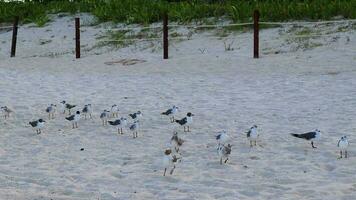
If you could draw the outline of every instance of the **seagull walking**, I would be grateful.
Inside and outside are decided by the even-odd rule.
[[[45,121],[43,119],[39,119],[39,120],[29,122],[30,125],[34,128],[35,128],[37,134],[40,134],[41,133],[41,129],[43,129],[45,124]]]
[[[216,139],[218,143],[218,145],[227,143],[230,139],[230,138],[229,136],[225,130],[224,130],[220,132],[219,132],[217,136],[216,135]]]
[[[342,136],[340,140],[338,142],[337,147],[339,148],[340,152],[340,157],[338,158],[342,158],[343,156],[343,152],[344,154],[344,158],[347,158],[348,156],[347,147],[348,149],[349,144],[348,140],[346,136]]]
[[[231,149],[232,145],[228,144],[226,145],[220,144],[218,147],[217,151],[220,159],[220,164],[222,165],[224,159],[224,163],[226,163],[229,159],[229,157],[231,153]]]
[[[80,113],[80,111],[77,111],[76,114],[72,115],[68,117],[66,117],[66,121],[67,120],[71,122],[72,122],[72,127],[73,129],[78,128],[78,122],[79,122],[81,118]]]
[[[10,113],[13,113],[13,110],[12,110],[6,106],[2,106],[4,107],[1,107],[1,110],[3,114],[5,119],[9,118],[10,117]]]
[[[141,118],[142,118],[143,115],[142,115],[141,111],[137,111],[136,113],[129,114],[129,115],[133,120],[137,120]]]
[[[87,104],[87,106],[86,104],[82,110],[82,114],[84,115],[85,119],[87,119],[87,115],[89,115],[90,119],[92,119],[92,109],[91,104]]]
[[[291,135],[298,138],[304,139],[310,141],[311,141],[312,148],[318,148],[314,146],[314,141],[319,140],[320,140],[321,136],[321,134],[320,130],[317,129],[314,131],[301,134],[296,134],[292,133]]]
[[[190,132],[190,126],[193,122],[193,117],[194,115],[192,113],[188,112],[186,117],[183,118],[179,120],[176,120],[174,121],[184,127],[184,132]]]
[[[173,107],[169,109],[164,112],[160,113],[163,115],[169,116],[170,118],[171,123],[174,123],[175,119],[175,116],[176,114],[179,110],[179,108],[174,105]]]
[[[176,152],[178,153],[180,148],[183,144],[185,141],[179,137],[178,136],[178,132],[174,132],[173,136],[171,138],[171,142],[170,140],[171,145],[173,145]]]
[[[118,116],[119,110],[119,109],[117,105],[115,103],[113,106],[112,104],[111,111],[112,117],[118,117],[119,115]]]
[[[259,135],[258,134],[257,129],[257,125],[255,125],[251,127],[247,133],[247,137],[250,142],[250,147],[253,147],[253,143],[255,147],[257,144],[257,140]]]
[[[138,119],[137,121],[133,121],[135,122],[129,127],[130,131],[132,131],[133,135],[133,138],[137,138],[138,136],[139,123]]]
[[[177,155],[172,155],[172,150],[170,149],[166,149],[164,153],[165,154],[163,158],[163,162],[164,170],[163,176],[167,175],[166,174],[167,169],[171,168],[170,174],[172,175],[176,167],[176,163],[182,159],[176,156]]]
[[[51,104],[51,105],[47,107],[45,111],[46,111],[47,114],[48,112],[48,118],[50,119],[54,119],[54,117],[56,110],[56,105],[55,104]]]
[[[107,110],[105,110],[101,113],[100,118],[102,121],[103,126],[107,125],[107,121],[109,116],[109,111]]]
[[[116,126],[118,129],[118,134],[123,134],[123,127],[126,127],[127,123],[127,119],[122,117],[123,118],[118,119],[114,121],[108,121],[109,124],[113,126]]]

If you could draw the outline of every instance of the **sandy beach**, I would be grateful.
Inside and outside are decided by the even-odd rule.
[[[162,60],[161,42],[142,42],[118,49],[107,47],[95,47],[99,39],[94,39],[104,32],[105,25],[83,26],[82,32],[83,58],[74,59],[73,17],[61,17],[42,28],[25,25],[20,27],[16,58],[9,58],[11,32],[0,32],[0,106],[7,105],[15,111],[9,120],[0,119],[0,199],[110,200],[127,199],[204,199],[208,200],[219,199],[260,200],[264,199],[353,200],[356,195],[356,152],[354,143],[356,135],[356,43],[355,24],[329,25],[314,27],[320,33],[328,36],[308,40],[305,47],[305,41],[287,39],[293,34],[293,27],[261,29],[261,59],[252,59],[252,31],[233,33],[222,39],[210,39],[217,34],[210,30],[193,33],[190,40],[170,42],[170,59]],[[141,109],[144,115],[137,139],[133,139],[128,129],[124,135],[118,135],[115,128],[101,125],[99,117],[101,111],[109,108],[113,104],[118,104],[122,117]],[[52,103],[59,104],[63,99],[81,109],[85,104],[92,103],[94,111],[94,120],[80,120],[78,129],[73,130],[63,114],[56,114],[55,120],[48,120],[45,108]],[[161,162],[164,150],[174,130],[187,142],[181,147],[182,159],[173,175],[164,177]],[[169,119],[159,114],[174,104],[180,107],[179,117],[184,117],[188,111],[195,114],[192,132],[184,133],[182,127],[169,123]],[[217,144],[214,136],[221,130],[226,130],[232,138],[232,153],[228,164],[220,165],[216,150]],[[316,143],[317,149],[312,149],[309,142],[291,137],[289,133],[301,133],[315,130],[320,129],[322,133],[322,140]],[[338,159],[337,141],[344,135],[350,137],[349,159]],[[257,147],[251,149],[244,133],[254,124],[258,125],[260,135]],[[30,128],[28,121],[44,118],[47,122],[42,134],[38,135]],[[138,64],[123,65],[123,60],[138,59]],[[232,43],[233,51],[225,51],[224,43]],[[176,29],[183,34],[189,30]]]

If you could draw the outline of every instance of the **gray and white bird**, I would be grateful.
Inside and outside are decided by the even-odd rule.
[[[129,130],[130,128],[130,130],[133,134],[133,138],[137,138],[138,136],[139,122],[137,119],[135,122],[134,120],[134,123],[130,125]]]
[[[342,136],[340,140],[338,142],[337,147],[339,148],[340,152],[340,157],[338,158],[342,158],[343,157],[343,153],[344,153],[344,157],[347,158],[348,156],[347,147],[348,149],[349,143],[347,137],[348,136]]]
[[[37,134],[40,134],[45,125],[45,121],[43,119],[39,119],[39,120],[29,122],[30,125],[35,129]]]
[[[185,141],[178,136],[178,132],[174,132],[173,136],[171,138],[170,144],[171,142],[171,144],[174,148],[177,153],[178,153],[180,148],[183,144]]]
[[[9,118],[10,117],[10,113],[13,113],[13,110],[6,106],[4,106],[0,108],[5,119]]]
[[[176,167],[176,165],[181,159],[181,157],[177,157],[177,156],[172,154],[172,150],[168,148],[168,149],[165,150],[163,160],[164,171],[163,176],[167,175],[166,174],[167,169],[171,168],[170,175],[172,175]]]
[[[77,111],[75,114],[65,118],[69,121],[72,122],[72,127],[73,129],[78,128],[78,122],[79,122],[81,118],[80,113],[80,111]]]
[[[143,117],[141,116],[143,116],[141,111],[138,111],[136,112],[128,115],[134,120],[137,120],[141,118]]]
[[[118,129],[118,134],[123,134],[123,128],[125,128],[127,124],[127,119],[122,117],[121,118],[114,121],[108,121],[109,124],[113,126],[116,126]]]
[[[255,147],[257,144],[257,140],[259,135],[257,131],[257,125],[253,125],[255,126],[252,126],[249,130],[246,135],[248,140],[249,140],[250,144],[250,147],[253,147],[253,143]]]
[[[119,114],[119,109],[117,105],[115,103],[113,106],[112,104],[111,111],[112,117],[118,117],[119,116],[118,112]]]
[[[73,104],[66,103],[66,101],[62,101],[60,105],[61,105],[60,108],[64,115],[67,110],[69,113],[70,116],[71,114],[71,109],[77,106],[75,105],[71,105]]]
[[[224,159],[224,163],[226,163],[229,159],[229,157],[231,153],[232,145],[228,144],[226,145],[220,144],[218,147],[217,152],[220,159],[220,164],[222,164]]]
[[[186,117],[183,118],[179,120],[176,120],[174,121],[184,127],[184,132],[190,132],[190,126],[193,122],[193,117],[194,115],[190,112],[188,112]]]
[[[164,112],[160,113],[163,115],[169,116],[170,118],[171,123],[174,123],[175,119],[175,116],[179,110],[179,108],[177,106],[173,105],[173,107],[169,109]]]
[[[311,141],[312,148],[318,148],[314,146],[314,141],[320,140],[321,136],[321,134],[320,130],[317,129],[314,131],[301,134],[297,134],[291,133],[292,136],[303,139],[310,141]]]
[[[102,124],[103,126],[107,125],[107,123],[109,115],[110,112],[107,110],[105,110],[101,113],[100,118],[102,120]]]
[[[227,143],[230,139],[230,138],[226,131],[224,130],[220,132],[219,132],[217,136],[215,137],[218,143],[218,145]]]
[[[90,119],[92,119],[92,109],[91,104],[86,104],[82,110],[82,114],[83,114],[85,119],[87,119],[87,115],[89,115]]]
[[[45,111],[46,111],[47,114],[48,112],[48,118],[50,119],[54,119],[55,114],[56,110],[56,105],[54,104],[49,104],[51,105],[47,107]]]

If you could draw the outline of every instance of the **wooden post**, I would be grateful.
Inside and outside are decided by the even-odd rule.
[[[254,21],[254,58],[259,58],[259,18],[260,14],[258,10],[255,10],[253,15]]]
[[[163,15],[163,59],[168,59],[168,15],[166,11]]]
[[[80,18],[75,18],[75,46],[76,58],[80,58],[81,54],[80,56]]]
[[[13,29],[12,41],[11,52],[11,57],[15,57],[16,51],[17,36],[18,30],[18,26],[19,18],[17,15],[14,20]]]

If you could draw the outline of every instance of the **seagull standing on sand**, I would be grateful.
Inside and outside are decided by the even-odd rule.
[[[179,137],[178,136],[178,132],[174,132],[173,136],[172,137],[170,142],[172,146],[173,145],[176,152],[178,153],[180,148],[183,144],[185,141]]]
[[[47,111],[45,112],[49,114],[48,115],[49,119],[54,119],[54,117],[56,110],[56,105],[54,104],[52,104],[48,107],[47,107],[45,111]]]
[[[174,121],[184,127],[184,132],[190,132],[190,124],[194,123],[193,122],[193,117],[194,115],[192,113],[188,112],[186,117],[183,118],[179,120],[176,120]]]
[[[13,113],[13,111],[9,108],[7,106],[3,106],[2,108],[1,106],[1,110],[3,114],[5,119],[9,118],[10,117],[10,113]]]
[[[72,122],[72,127],[73,129],[78,128],[78,122],[81,118],[80,113],[80,111],[77,111],[76,114],[72,115],[68,117],[66,117],[66,121],[67,120]]]
[[[115,104],[113,105],[112,105],[111,109],[112,117],[118,117],[119,115],[118,116],[119,110],[119,109],[117,105]]]
[[[230,140],[230,138],[226,131],[224,130],[220,132],[219,132],[217,136],[216,135],[216,139],[218,143],[218,145],[223,144],[224,144]]]
[[[87,104],[87,106],[86,104],[82,110],[82,114],[84,115],[85,119],[87,119],[87,115],[89,115],[90,119],[92,119],[92,109],[91,104]]]
[[[223,159],[224,159],[224,163],[225,163],[229,160],[229,157],[231,153],[231,149],[232,145],[228,144],[226,146],[222,144],[221,143],[218,147],[217,151],[220,158],[220,164],[222,164],[223,163]]]
[[[349,144],[348,140],[346,136],[342,136],[340,140],[338,142],[337,147],[339,148],[340,152],[340,157],[338,158],[342,158],[343,156],[343,151],[345,156],[343,157],[347,158],[348,156],[347,151],[347,147],[348,149]]]
[[[107,125],[107,121],[109,116],[107,115],[109,115],[109,111],[107,110],[105,110],[101,113],[100,118],[102,121],[103,126]]]
[[[166,172],[168,168],[172,168],[170,172],[171,176],[172,175],[176,167],[176,163],[182,159],[180,157],[179,159],[176,155],[172,155],[172,150],[170,149],[166,149],[164,153],[165,154],[163,158],[163,162],[164,170],[163,176],[167,175],[166,174]]]
[[[139,122],[137,119],[131,126],[130,124],[129,130],[130,128],[130,132],[131,130],[133,134],[133,138],[137,138],[138,136]]]
[[[163,115],[169,116],[172,123],[174,123],[175,119],[175,116],[176,114],[179,110],[179,108],[174,105],[173,107],[169,109],[164,112],[160,113]]]
[[[76,107],[76,105],[72,105],[68,103],[65,102],[67,101],[61,101],[63,102],[59,102],[61,103],[61,107],[60,108],[64,115],[65,113],[65,111],[68,110],[70,116],[71,114],[71,109],[75,107]]]
[[[133,120],[137,120],[141,118],[142,116],[142,115],[141,111],[137,111],[136,113],[130,114],[129,115]]]
[[[127,123],[127,119],[122,117],[123,118],[118,119],[114,121],[108,121],[110,125],[118,127],[118,134],[123,134],[123,127],[126,127]]]
[[[294,134],[292,133],[291,135],[298,138],[304,139],[310,141],[311,141],[312,148],[318,148],[314,146],[314,141],[319,140],[320,140],[321,136],[321,134],[320,130],[317,129],[314,131],[301,134]]]
[[[29,122],[30,125],[34,128],[35,128],[37,134],[40,134],[41,132],[41,128],[42,130],[45,124],[45,121],[43,119],[39,119],[39,120]]]
[[[250,147],[254,146],[253,145],[253,142],[255,147],[257,144],[257,140],[259,135],[258,134],[257,129],[257,125],[254,125],[254,127],[253,125],[247,133],[247,137],[250,142]]]

